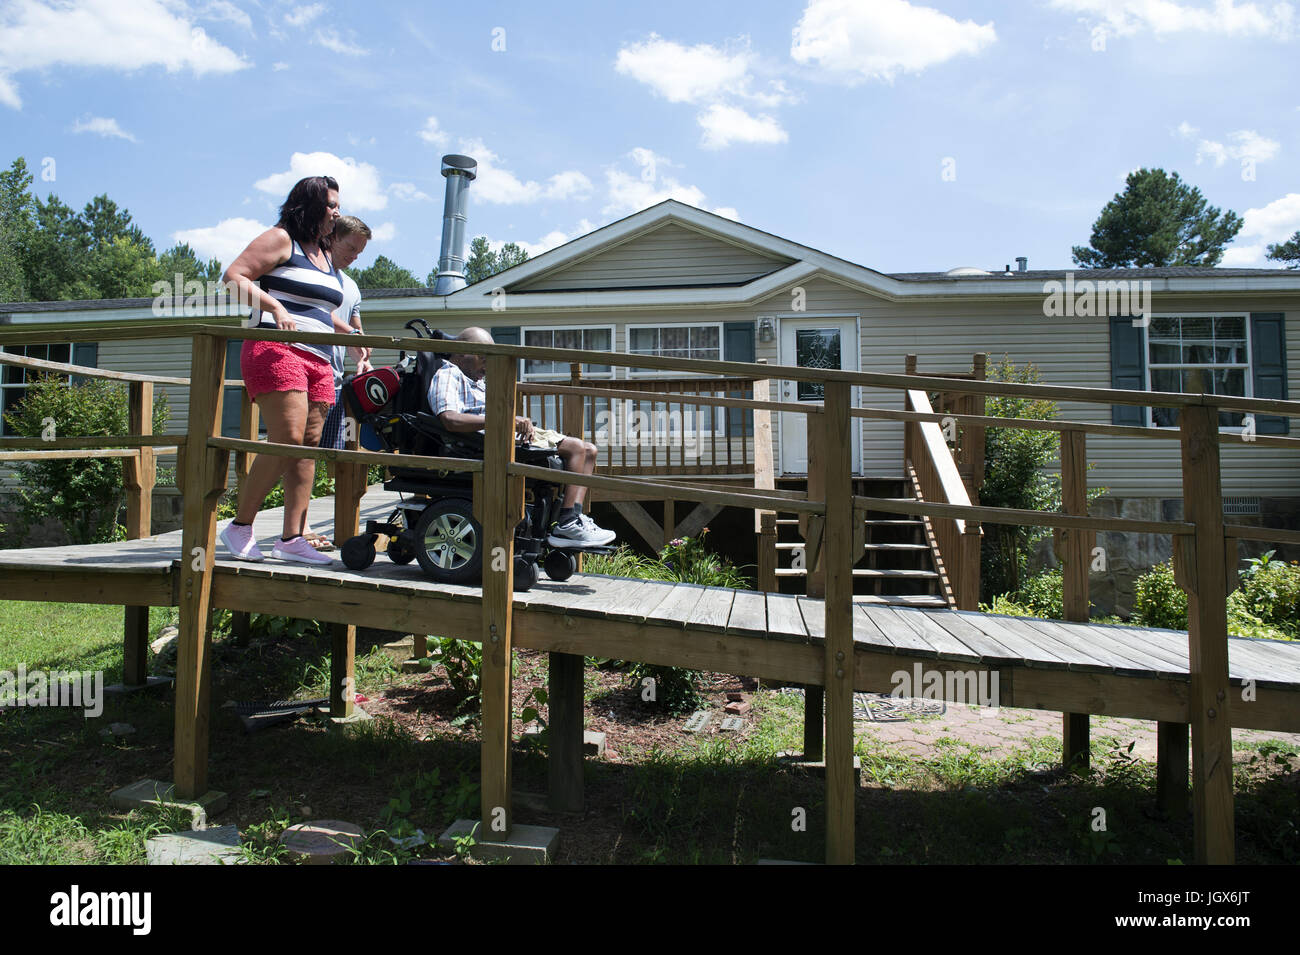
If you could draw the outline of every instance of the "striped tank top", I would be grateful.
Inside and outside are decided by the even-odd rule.
[[[343,302],[343,290],[337,270],[324,271],[311,262],[297,242],[293,240],[290,259],[258,279],[260,288],[279,301],[294,321],[298,331],[332,333],[334,329],[331,315]],[[255,307],[247,322],[247,327],[277,328],[272,313]],[[332,346],[323,344],[293,343],[293,347],[327,361],[332,357]]]

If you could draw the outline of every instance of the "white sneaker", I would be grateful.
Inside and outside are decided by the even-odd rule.
[[[297,536],[287,541],[277,539],[272,552],[272,556],[277,559],[293,562],[318,565],[326,565],[334,563],[333,558],[319,552],[302,536]]]
[[[576,548],[606,545],[617,536],[612,532],[599,528],[591,519],[582,514],[576,519],[571,519],[566,523],[554,525],[548,536],[548,545],[560,548]]]

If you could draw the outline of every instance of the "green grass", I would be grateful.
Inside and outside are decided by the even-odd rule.
[[[15,670],[21,662],[29,670],[76,669],[105,671],[105,684],[120,681],[122,671],[123,607],[111,605],[0,601],[0,670]],[[150,614],[150,635],[152,640],[175,613],[169,608],[152,608]]]

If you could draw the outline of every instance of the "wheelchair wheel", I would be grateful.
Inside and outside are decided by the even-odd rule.
[[[521,592],[530,590],[538,581],[540,576],[538,567],[535,561],[522,557],[514,557],[514,566],[513,589]]]
[[[363,534],[351,538],[343,544],[341,555],[343,562],[349,569],[357,571],[365,570],[372,565],[376,557],[375,539],[374,535]]]
[[[386,552],[388,557],[393,563],[401,565],[408,564],[416,558],[416,551],[413,545],[401,538],[395,537],[390,539]]]
[[[425,573],[439,582],[461,584],[474,582],[479,577],[482,560],[482,530],[479,522],[473,518],[471,504],[466,500],[447,498],[432,504],[422,512],[414,530],[416,542],[415,555]]]
[[[576,571],[576,560],[574,556],[560,549],[552,549],[547,555],[544,566],[547,576],[554,581],[561,582],[566,580]]]

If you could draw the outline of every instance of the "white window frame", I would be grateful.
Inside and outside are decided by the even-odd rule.
[[[719,360],[726,361],[726,346],[723,322],[697,321],[638,323],[625,325],[624,355],[632,356],[630,345],[633,330],[651,328],[661,330],[665,328],[716,328],[718,332]],[[703,377],[705,373],[654,369],[635,368],[628,366],[625,375],[630,379],[686,377]]]
[[[609,351],[611,358],[609,372],[589,373],[584,369],[582,373],[584,378],[589,377],[595,379],[613,379],[616,373],[618,352],[616,348],[617,336],[616,326],[612,324],[606,325],[546,325],[522,326],[520,332],[521,345],[528,347],[527,336],[529,332],[549,331],[594,330],[607,330],[610,335],[611,347]],[[529,382],[551,382],[568,380],[570,375],[567,371],[563,373],[530,373],[526,371],[526,359],[521,358],[521,380]]]
[[[0,435],[7,437],[17,437],[8,431],[9,425],[3,418],[3,414],[10,410],[6,399],[9,392],[21,390],[25,391],[29,384],[31,376],[39,374],[41,370],[20,366],[0,365]],[[0,351],[25,357],[35,357],[27,354],[26,348],[43,348],[47,350],[44,360],[55,361],[49,357],[48,350],[57,345],[67,345],[69,355],[63,363],[72,365],[75,352],[75,343],[50,342],[13,346],[0,346]],[[4,376],[11,369],[21,372],[23,376],[23,383],[4,383]],[[72,386],[71,376],[63,377],[64,384],[68,387]]]
[[[1177,364],[1159,363],[1157,368],[1204,368],[1209,369],[1244,368],[1245,397],[1253,397],[1254,370],[1253,365],[1253,343],[1251,337],[1250,312],[1219,312],[1171,313],[1150,313],[1150,320],[1143,329],[1143,339],[1145,375],[1145,391],[1153,392],[1150,330],[1152,321],[1159,318],[1193,319],[1198,318],[1242,318],[1245,331],[1245,363],[1217,364]],[[1143,408],[1147,427],[1164,430],[1177,430],[1178,425],[1160,425],[1155,422],[1151,405]],[[1242,429],[1240,425],[1220,425],[1219,432],[1237,434]],[[1228,412],[1244,414],[1244,412]]]

